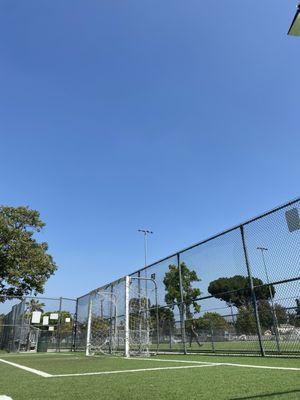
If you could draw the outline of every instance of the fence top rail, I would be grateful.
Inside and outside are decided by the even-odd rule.
[[[43,300],[54,300],[58,301],[63,300],[73,301],[75,302],[78,300],[73,298],[57,297],[49,297],[31,296],[20,296],[2,295],[0,293],[0,298],[4,298],[6,300],[14,300],[14,299],[23,301],[24,300],[30,299]]]
[[[300,201],[300,197],[296,198],[269,210],[265,212],[232,227],[228,229],[222,231],[203,240],[189,246],[181,250],[175,252],[148,265],[136,270],[128,275],[131,276],[145,270],[169,259],[177,256],[181,254],[194,248],[204,244],[217,238],[234,231],[240,228],[256,221],[274,213],[294,204]],[[112,282],[99,287],[81,296],[76,300],[78,300],[88,295],[97,290],[105,288],[109,286],[117,283],[123,280],[125,276]]]

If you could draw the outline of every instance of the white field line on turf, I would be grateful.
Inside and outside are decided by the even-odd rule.
[[[0,356],[2,358],[0,359],[11,358],[21,358],[19,359],[26,358],[39,358],[37,359],[44,358],[51,359],[55,357],[59,357],[60,358],[65,357],[70,358],[82,358],[72,353],[73,354],[55,353],[13,353],[15,354],[10,353],[8,354],[4,354]]]
[[[74,360],[83,359],[80,357],[65,358],[59,357],[60,358],[50,357],[52,358],[44,357],[39,357],[34,359],[34,361],[38,362],[39,360],[48,361],[70,361]],[[18,362],[22,360],[19,359],[15,360],[15,359],[13,360]],[[28,359],[25,361],[29,361]]]
[[[15,367],[40,376],[45,377],[51,377],[51,375],[45,372],[31,368],[15,363],[11,362],[6,360],[0,359],[0,362],[10,365]]]
[[[144,372],[151,371],[171,370],[186,369],[194,368],[209,367],[215,366],[216,365],[212,365],[208,364],[209,365],[194,365],[182,366],[166,367],[148,368],[138,369],[122,370],[104,371],[98,372],[78,373],[64,374],[50,375],[49,377],[53,378],[62,377],[69,377],[82,376],[103,375],[115,374],[128,373]]]
[[[82,357],[62,358],[62,357],[57,358],[53,357],[50,358],[46,357],[37,357],[39,358],[35,358],[34,361],[38,361],[41,360],[46,361],[44,360],[51,361],[70,361],[75,360],[82,359]],[[13,356],[10,357],[10,359],[13,358],[13,360],[18,362],[21,361],[22,358],[15,359],[15,357]],[[7,356],[6,360],[8,358]]]
[[[231,366],[235,367],[248,368],[250,368],[266,369],[279,370],[296,371],[300,371],[300,368],[294,367],[285,367],[267,366],[252,365],[244,364],[226,363],[222,363],[220,365]]]
[[[131,358],[124,357],[123,359],[129,360],[133,360],[138,361],[136,360],[148,361],[167,362],[183,363],[194,364],[216,365],[220,365],[220,363],[216,363],[208,361],[204,361],[186,360],[168,359],[163,359],[147,358],[139,357],[133,358],[135,357]]]
[[[219,363],[202,361],[188,360],[177,360],[171,359],[173,360],[162,359],[140,358],[127,358],[128,360],[132,359],[137,360],[143,360],[163,362],[170,362],[183,363],[204,364],[218,366],[229,366],[245,368],[249,368],[268,369],[281,370],[296,371],[300,371],[300,368],[294,367],[282,367],[258,365],[247,364],[231,363]]]

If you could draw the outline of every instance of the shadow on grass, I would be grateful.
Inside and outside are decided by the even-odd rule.
[[[299,393],[300,395],[300,389],[296,389],[298,390],[293,390],[289,391],[279,392],[263,394],[256,395],[252,396],[240,397],[236,397],[229,399],[232,400],[252,400],[264,398],[270,398],[270,400],[271,400],[273,396],[282,396],[288,394],[293,394]]]

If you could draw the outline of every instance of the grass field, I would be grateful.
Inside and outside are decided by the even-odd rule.
[[[0,400],[2,395],[10,396],[14,400],[32,400],[53,399],[62,400],[90,399],[107,399],[111,400],[120,399],[158,399],[212,399],[217,400],[300,399],[300,359],[247,357],[236,357],[192,355],[162,355],[145,359],[140,358],[86,357],[80,353],[70,353],[8,354],[0,353]]]

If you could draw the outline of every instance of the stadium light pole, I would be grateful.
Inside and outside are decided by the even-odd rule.
[[[261,252],[262,260],[267,281],[267,283],[269,290],[271,304],[272,312],[272,317],[275,331],[275,335],[277,347],[278,352],[280,353],[280,340],[278,328],[278,322],[276,313],[274,305],[273,294],[270,283],[269,275],[268,272],[265,257],[265,252],[269,249],[265,247],[257,247],[257,251],[258,250]]]
[[[145,276],[147,279],[147,263],[148,247],[148,243],[147,241],[148,235],[153,234],[153,231],[152,231],[145,229],[138,229],[138,232],[143,233],[144,237],[144,258]],[[146,327],[148,340],[149,342],[149,319],[150,315],[148,310],[148,306],[145,307],[147,307],[146,314]],[[148,280],[146,280],[145,282],[146,288],[145,286],[146,292],[146,299],[148,299]],[[140,280],[138,282],[139,298],[140,300],[141,293]],[[142,334],[141,321],[140,319],[140,328],[139,326],[140,338]],[[141,309],[141,301],[139,305]]]
[[[147,267],[147,263],[148,247],[147,238],[149,234],[153,234],[153,232],[149,230],[143,229],[138,229],[138,232],[143,233],[144,237],[144,266]]]
[[[291,25],[289,31],[288,30],[288,35],[295,36],[300,36],[300,2],[297,7],[297,10]]]

